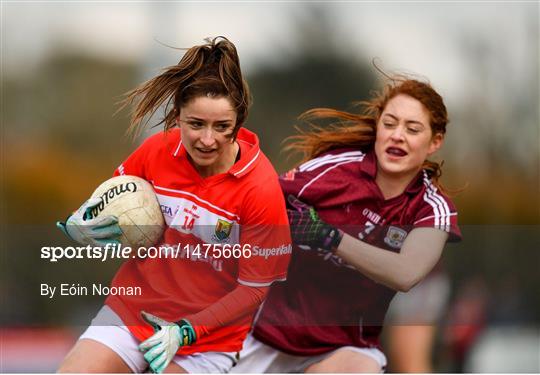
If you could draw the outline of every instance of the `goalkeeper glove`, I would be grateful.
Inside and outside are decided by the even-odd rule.
[[[287,199],[289,205],[292,209],[287,209],[291,230],[291,234],[293,242],[299,245],[306,245],[312,248],[318,248],[328,252],[332,252],[337,248],[341,241],[343,236],[343,232],[320,219],[314,208],[297,199],[297,198],[290,194]]]
[[[65,223],[60,221],[55,224],[64,234],[78,243],[85,245],[90,244],[96,246],[103,246],[108,243],[120,245],[119,237],[123,234],[118,224],[118,219],[114,216],[108,216],[91,218],[91,211],[102,202],[102,198],[90,198],[74,213],[68,217]]]
[[[196,341],[196,336],[194,328],[188,321],[184,319],[177,322],[169,322],[151,314],[141,311],[142,318],[154,328],[154,334],[139,345],[139,349],[144,353],[144,359],[149,363],[150,369],[153,373],[162,373],[171,361],[180,347],[190,345]]]

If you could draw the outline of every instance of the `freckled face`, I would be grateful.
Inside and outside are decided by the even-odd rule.
[[[421,169],[424,161],[441,147],[443,139],[443,134],[433,134],[430,124],[430,114],[421,102],[407,95],[400,94],[388,101],[377,124],[377,130],[375,148],[378,164],[378,172],[393,177],[413,178]]]
[[[192,163],[199,173],[204,177],[226,172],[234,163],[238,147],[232,136],[237,118],[237,114],[227,97],[213,97],[201,96],[191,100],[183,106],[177,119],[177,123],[181,130],[182,143],[190,157]]]

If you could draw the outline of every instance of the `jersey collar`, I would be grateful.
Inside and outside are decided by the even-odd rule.
[[[254,169],[261,156],[261,152],[258,138],[256,134],[244,128],[241,128],[238,133],[237,137],[237,141],[240,147],[240,160],[234,164],[228,172],[230,174],[239,178],[245,175]]]
[[[261,155],[261,151],[259,145],[259,140],[256,134],[244,128],[240,128],[236,140],[240,147],[240,160],[235,163],[229,170],[227,173],[235,177],[239,178],[250,172],[256,165]],[[176,158],[187,157],[187,150],[183,147],[179,129],[174,129],[173,131],[178,138],[172,149],[171,155]]]
[[[363,161],[360,165],[361,171],[371,177],[374,182],[377,172],[377,161],[375,151],[372,149],[367,152],[365,157]],[[421,170],[413,180],[409,184],[404,191],[409,194],[415,194],[419,192],[423,185],[423,171]]]
[[[366,174],[374,180],[376,176],[377,172],[377,163],[375,153],[373,149],[370,149],[366,154],[362,162],[363,163],[359,163],[361,172],[365,173]]]

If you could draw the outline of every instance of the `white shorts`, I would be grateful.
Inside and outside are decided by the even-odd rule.
[[[144,359],[143,355],[138,348],[139,342],[131,333],[114,311],[107,306],[103,306],[93,320],[90,327],[81,335],[79,339],[90,339],[104,344],[118,354],[134,373],[142,373],[148,370],[148,364]],[[176,355],[172,361],[180,366],[189,373],[227,373],[236,363],[237,352],[205,352],[182,356]]]
[[[254,338],[250,333],[244,343],[243,348],[240,353],[240,359],[238,363],[230,372],[233,373],[303,373],[306,368],[325,359],[336,352],[345,349],[363,354],[375,360],[384,372],[387,362],[385,355],[378,348],[364,348],[349,346],[345,346],[335,350],[323,354],[312,356],[298,356],[287,354],[271,347]]]

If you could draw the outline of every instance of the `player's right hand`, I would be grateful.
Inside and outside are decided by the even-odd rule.
[[[74,213],[67,219],[65,223],[60,221],[56,223],[57,227],[66,235],[78,243],[83,245],[104,246],[108,243],[115,245],[120,244],[119,238],[122,232],[119,226],[117,217],[113,216],[105,216],[92,218],[91,210],[102,202],[102,198],[90,198]]]
[[[328,252],[333,252],[339,245],[343,237],[343,232],[337,228],[323,221],[318,215],[315,208],[301,201],[293,195],[288,195],[287,200],[287,212],[289,220],[291,235],[293,242],[299,245],[307,246],[312,249],[319,249]]]

